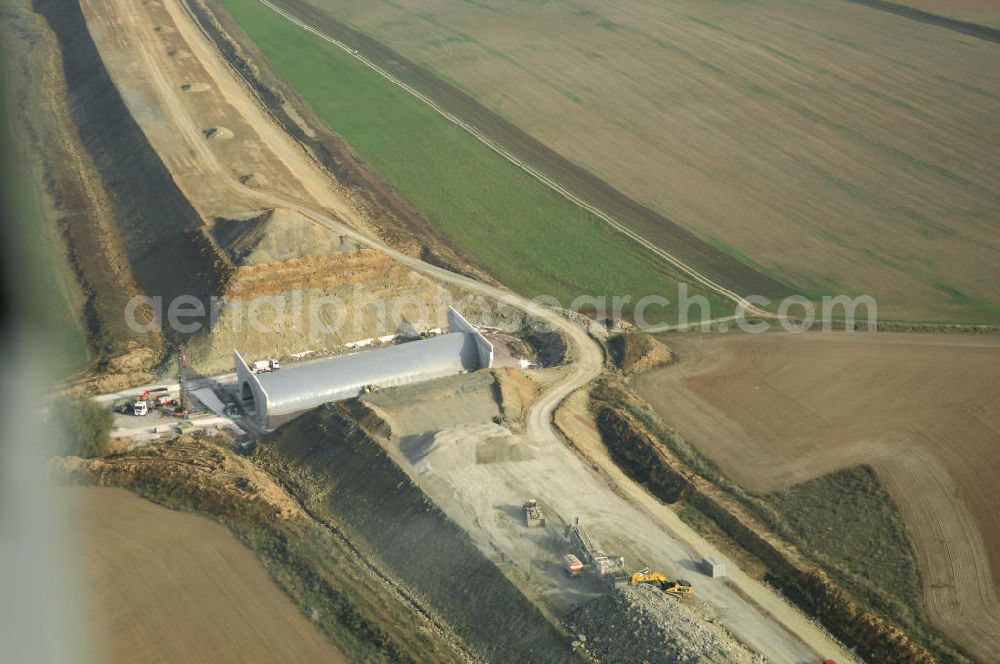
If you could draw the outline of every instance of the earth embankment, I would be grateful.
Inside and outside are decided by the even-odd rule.
[[[399,578],[428,600],[433,607],[478,654],[489,662],[575,661],[567,640],[472,543],[467,534],[449,520],[405,474],[366,429],[376,430],[385,426],[369,409],[341,404],[324,406],[280,428],[264,446],[274,452],[274,462],[287,468],[278,474],[296,478],[292,490],[316,516],[333,520],[354,534]]]
[[[204,231],[203,220],[185,197],[134,119],[104,65],[78,3],[53,0],[35,0],[35,9],[47,20],[58,40],[68,92],[70,113],[84,147],[94,164],[102,187],[108,194],[120,241],[140,289],[149,296],[160,296],[166,304],[181,295],[192,295],[207,303],[210,296],[220,294],[231,268]]]

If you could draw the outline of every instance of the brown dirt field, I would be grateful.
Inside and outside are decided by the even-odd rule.
[[[663,222],[664,218],[808,293],[869,293],[879,300],[884,318],[983,322],[997,317],[1000,291],[979,277],[999,260],[997,230],[987,222],[997,214],[997,125],[1000,52],[995,44],[898,15],[845,2],[803,4],[777,0],[730,3],[603,3],[598,11],[588,3],[517,3],[499,12],[481,3],[362,2],[358,0],[310,0],[311,4],[382,41],[412,61],[450,81],[533,138],[659,214],[661,220],[626,218],[642,234],[704,268]],[[472,122],[503,142],[515,138],[479,112],[452,98],[448,109],[475,115]],[[366,56],[382,61],[369,43],[358,44]],[[279,3],[297,12],[304,0],[283,0]]]
[[[669,337],[670,346],[680,357],[678,364],[642,375],[635,380],[637,390],[665,420],[738,483],[753,492],[767,492],[857,464],[870,464],[899,506],[916,549],[924,581],[924,598],[930,619],[969,651],[987,659],[1000,648],[1000,498],[994,488],[1000,469],[1000,337],[902,334],[807,334],[769,333],[761,335],[705,335]]]
[[[71,564],[83,574],[94,643],[104,651],[100,661],[111,662],[269,662],[281,661],[346,662],[345,658],[332,647],[269,577],[255,556],[222,526],[208,519],[159,507],[121,488],[70,488],[75,498],[74,516],[81,531],[81,550],[72,552]]]

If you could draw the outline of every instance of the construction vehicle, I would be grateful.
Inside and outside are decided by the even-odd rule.
[[[584,565],[574,554],[566,554],[563,558],[563,566],[566,572],[571,576],[577,576],[582,572]]]
[[[606,554],[599,545],[580,524],[579,517],[575,517],[572,525],[567,528],[567,535],[573,552],[585,565],[589,565],[593,572],[604,581],[616,584],[628,581],[628,576],[625,571],[625,564],[624,559],[621,555]]]
[[[264,373],[280,370],[280,362],[275,359],[268,359],[266,360],[262,360],[254,361],[250,368],[255,373]]]
[[[672,580],[662,573],[658,572],[653,572],[647,568],[637,572],[633,573],[628,581],[632,585],[648,584],[656,586],[665,592],[673,594],[690,594],[694,591],[689,581],[683,579],[677,580]]]
[[[528,499],[522,506],[526,527],[537,527],[544,528],[546,524],[546,520],[543,512],[536,499]]]
[[[162,392],[167,392],[169,388],[163,387],[158,388],[153,388],[145,390],[136,401],[127,403],[121,407],[120,412],[130,414],[137,416],[144,416],[148,414],[151,409],[155,409],[157,406],[155,401],[152,402],[148,400],[150,394]]]

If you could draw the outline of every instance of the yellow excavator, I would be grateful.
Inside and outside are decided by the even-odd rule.
[[[685,580],[671,580],[665,575],[659,572],[653,572],[647,568],[631,575],[630,580],[631,585],[649,584],[658,587],[663,591],[668,593],[685,595],[693,593],[693,589],[690,583]]]

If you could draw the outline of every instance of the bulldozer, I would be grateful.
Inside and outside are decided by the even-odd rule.
[[[526,527],[536,527],[544,528],[546,524],[546,519],[543,512],[536,499],[527,499],[522,507]]]
[[[662,573],[645,569],[632,574],[629,581],[631,585],[647,584],[656,586],[666,593],[686,595],[692,593],[693,589],[690,583],[685,580],[672,580]]]

